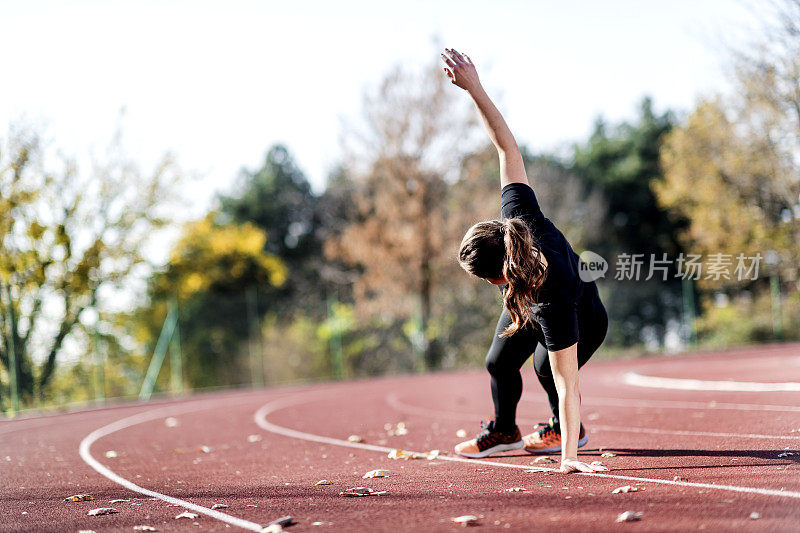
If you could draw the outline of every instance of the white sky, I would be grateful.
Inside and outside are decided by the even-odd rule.
[[[275,142],[286,143],[318,192],[323,188],[328,172],[340,157],[341,120],[359,117],[364,88],[376,85],[394,64],[415,67],[439,57],[432,39],[470,53],[490,94],[496,96],[518,140],[536,150],[558,148],[587,136],[598,113],[612,120],[632,117],[643,94],[653,95],[657,108],[689,109],[698,95],[725,89],[720,38],[741,29],[752,13],[737,0],[674,0],[670,2],[634,0],[578,1],[333,1],[88,1],[0,0],[0,135],[4,136],[9,123],[21,117],[47,125],[50,138],[71,153],[104,147],[113,133],[121,107],[126,109],[123,125],[128,150],[139,162],[150,163],[166,150],[175,152],[182,167],[205,176],[195,192],[197,215],[205,210],[214,190],[229,190],[239,168],[259,166],[268,147]]]

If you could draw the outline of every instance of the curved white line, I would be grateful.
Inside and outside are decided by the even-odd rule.
[[[193,510],[198,513],[206,515],[234,526],[253,531],[259,532],[263,529],[262,525],[252,522],[180,499],[141,487],[120,476],[99,462],[92,456],[90,451],[92,444],[101,438],[126,428],[160,418],[202,410],[209,406],[219,406],[219,399],[202,401],[183,408],[177,407],[166,407],[141,413],[123,418],[117,421],[94,430],[82,440],[79,446],[79,453],[82,459],[97,472],[114,482],[132,491],[152,497]],[[238,403],[253,403],[252,398],[245,402],[235,402]]]
[[[254,421],[262,428],[270,432],[297,439],[345,447],[387,453],[393,449],[361,443],[354,443],[344,440],[298,431],[271,423],[265,418],[270,414],[287,407],[314,401],[306,396],[302,398],[286,398],[270,402],[261,407],[254,415]],[[622,480],[688,487],[712,489],[763,495],[785,497],[800,499],[800,492],[766,489],[727,485],[720,485],[628,476],[601,473],[597,472],[592,474],[584,473],[575,473],[580,475]],[[438,460],[476,464],[518,469],[530,469],[531,465],[522,465],[449,456],[438,456]],[[557,469],[547,469],[557,473]]]
[[[597,430],[606,431],[645,434],[654,434],[707,437],[744,438],[790,440],[800,440],[800,436],[786,436],[713,432],[709,432],[685,430],[672,430],[656,428],[650,428],[593,424],[592,428]],[[479,415],[453,411],[435,410],[414,406],[401,402],[394,393],[387,396],[387,403],[397,410],[426,417],[439,418],[443,416],[465,420],[475,420]],[[518,418],[518,421],[528,424],[537,424],[532,419]]]
[[[622,378],[624,384],[640,387],[700,391],[762,392],[800,392],[800,382],[769,383],[759,382],[713,381],[678,378],[659,377],[642,375],[635,372],[626,372]]]
[[[583,404],[588,405],[601,405],[630,408],[666,408],[712,410],[770,411],[785,412],[800,412],[800,406],[732,403],[728,402],[718,402],[714,400],[704,402],[671,400],[650,400],[638,398],[625,399],[601,397],[591,397],[583,396]],[[538,401],[523,397],[521,401],[539,403]]]

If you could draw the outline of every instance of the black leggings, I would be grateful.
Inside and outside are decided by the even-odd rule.
[[[540,329],[534,325],[520,330],[508,337],[499,336],[511,322],[510,313],[504,308],[498,322],[494,338],[486,359],[486,367],[491,377],[491,388],[495,411],[495,427],[501,430],[510,430],[516,426],[516,408],[522,394],[523,384],[520,370],[532,352],[534,355],[534,366],[536,374],[547,395],[556,425],[558,421],[558,396],[553,377],[548,354]],[[585,364],[604,340],[608,325],[608,317],[605,309],[598,297],[589,297],[578,305],[579,342],[577,347],[579,368]]]

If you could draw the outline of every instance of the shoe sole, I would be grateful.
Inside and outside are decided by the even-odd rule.
[[[561,452],[561,445],[546,448],[530,449],[526,447],[525,451],[531,454],[549,454]],[[579,440],[578,444],[578,448],[585,446],[588,442],[588,434],[585,434],[583,438]]]
[[[508,451],[518,450],[524,447],[524,441],[522,440],[509,444],[500,444],[477,453],[473,453],[455,452],[459,455],[470,458],[483,458],[493,454]]]

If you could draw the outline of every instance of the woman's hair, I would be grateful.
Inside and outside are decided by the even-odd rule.
[[[526,224],[519,218],[501,220],[494,220],[477,223],[468,230],[462,241],[459,252],[459,264],[468,272],[478,277],[495,279],[503,277],[509,282],[504,294],[504,303],[513,321],[500,336],[505,337],[513,334],[530,323],[529,306],[535,302],[546,275],[546,267],[542,259],[542,254]]]

